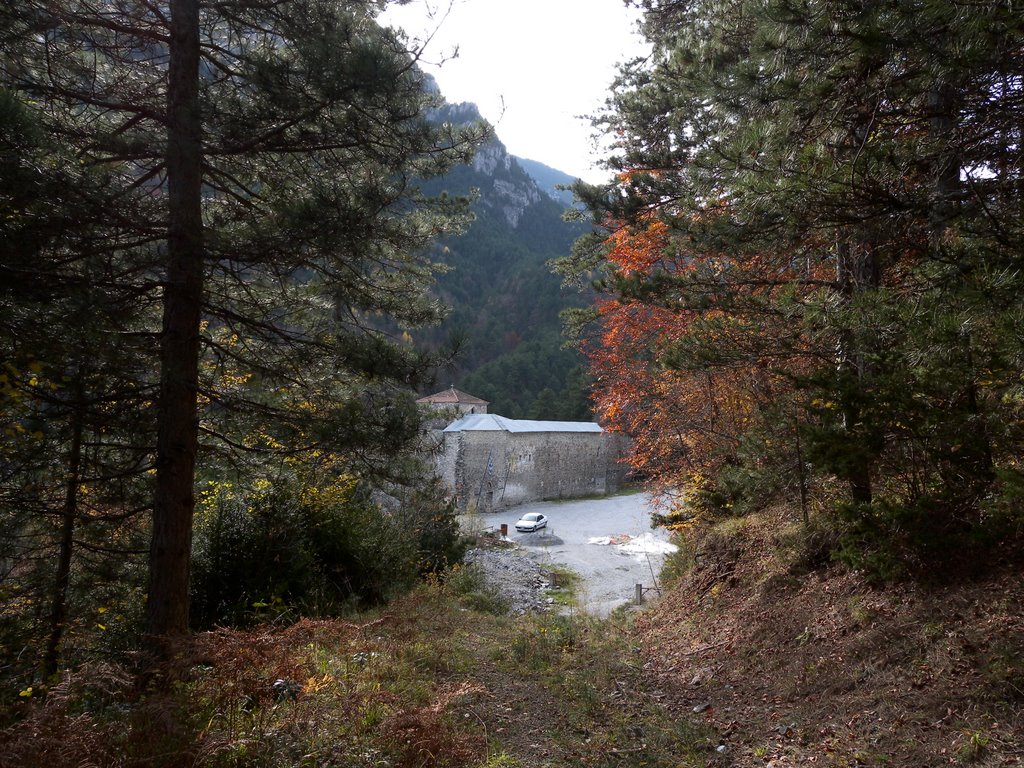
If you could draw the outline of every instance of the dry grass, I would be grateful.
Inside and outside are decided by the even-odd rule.
[[[71,673],[44,701],[26,702],[20,722],[0,734],[0,764],[5,768],[76,766],[95,768],[321,768],[514,768],[518,766],[640,766],[672,768],[702,765],[709,741],[685,719],[667,720],[658,699],[642,688],[642,666],[624,619],[602,623],[572,615],[514,619],[468,610],[449,586],[439,583],[422,588],[378,614],[355,621],[301,621],[288,627],[268,626],[250,630],[223,629],[194,637],[163,681],[162,692],[137,692],[125,670],[98,668]]]
[[[728,746],[726,765],[938,766],[947,764],[1024,765],[1024,588],[1017,565],[995,566],[984,579],[933,588],[911,582],[875,589],[854,573],[829,567],[808,571],[794,569],[786,531],[786,509],[754,519],[723,542],[721,532],[697,544],[696,566],[642,623],[641,638],[655,684],[665,689],[675,711],[691,711],[694,706],[709,704],[703,715]]]
[[[324,765],[458,768],[480,762],[487,748],[479,732],[447,717],[453,705],[478,691],[471,684],[438,684],[432,669],[445,655],[440,643],[418,646],[405,640],[419,617],[434,631],[439,612],[424,612],[422,599],[399,603],[380,616],[364,622],[303,620],[289,627],[264,627],[249,631],[224,629],[196,636],[168,676],[175,679],[161,693],[136,693],[125,670],[92,668],[69,673],[44,701],[26,702],[22,720],[0,735],[0,766],[14,768],[41,766],[315,766]],[[432,656],[430,664],[423,664],[423,655]]]
[[[0,765],[4,768],[24,768],[35,766],[130,766],[124,736],[139,726],[139,717],[153,714],[135,703],[132,675],[125,669],[107,664],[93,664],[65,673],[60,683],[51,688],[45,698],[20,702],[22,718],[14,725],[0,733]],[[155,745],[160,738],[159,727],[163,718],[153,718],[151,736]],[[177,750],[184,759],[183,751]]]
[[[19,722],[0,733],[0,767],[14,768],[78,766],[96,768],[552,768],[557,765],[596,768],[782,768],[795,765],[928,767],[945,765],[1024,766],[1024,589],[1018,564],[995,565],[983,579],[930,587],[911,582],[876,588],[854,573],[820,565],[819,544],[794,529],[786,509],[712,531],[685,548],[673,590],[636,620],[623,613],[601,622],[571,613],[514,619],[471,610],[456,591],[457,579],[425,586],[378,613],[347,621],[310,621],[243,631],[226,629],[196,636],[167,675],[162,692],[138,692],[126,670],[100,664],[71,672],[42,700],[25,700]]]

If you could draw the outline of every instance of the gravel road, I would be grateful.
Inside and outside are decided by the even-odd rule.
[[[582,578],[578,592],[581,608],[594,615],[605,617],[617,607],[633,600],[637,582],[646,589],[654,586],[666,553],[672,549],[667,532],[650,526],[651,510],[649,496],[640,493],[592,500],[534,503],[499,512],[479,516],[478,522],[488,529],[499,529],[503,522],[508,525],[510,539],[520,545],[525,556],[540,566],[560,565],[569,568]],[[514,529],[515,520],[529,512],[540,512],[549,518],[548,528],[537,533],[517,533]],[[500,577],[532,582],[537,575],[525,564],[521,575],[515,576],[506,561]],[[646,597],[657,595],[648,591]]]

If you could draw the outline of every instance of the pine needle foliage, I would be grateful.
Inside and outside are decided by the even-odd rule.
[[[613,185],[577,188],[608,237],[582,244],[563,268],[570,274],[600,274],[606,302],[590,354],[599,372],[598,409],[612,423],[636,432],[640,412],[660,428],[641,431],[635,463],[672,490],[699,474],[733,484],[737,477],[769,473],[783,478],[747,485],[748,508],[765,486],[799,491],[805,516],[815,499],[853,519],[847,553],[898,540],[896,559],[949,559],[964,543],[984,539],[1010,520],[1021,451],[1019,382],[1021,374],[1022,152],[1019,129],[1024,105],[1023,24],[1011,3],[890,3],[772,0],[720,2],[640,0],[651,56],[623,66],[606,111],[595,120],[615,142]],[[643,322],[646,342],[622,356],[610,340]]]

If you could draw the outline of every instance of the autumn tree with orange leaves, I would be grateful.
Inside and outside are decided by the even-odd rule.
[[[600,229],[559,266],[567,276],[592,279],[600,298],[589,315],[572,318],[595,375],[597,409],[604,422],[635,437],[633,464],[665,489],[702,489],[706,508],[733,515],[787,495],[842,522],[839,549],[855,563],[886,550],[905,563],[950,557],[1020,521],[1024,340],[1019,334],[1024,256],[1021,119],[1024,115],[1024,23],[1004,2],[982,2],[964,14],[958,5],[764,0],[729,3],[640,0],[651,56],[624,65],[605,112],[595,121],[613,140],[612,184],[575,188]]]
[[[703,254],[680,248],[666,222],[652,218],[642,226],[615,224],[600,245],[603,279],[597,283],[604,291],[589,316],[577,312],[576,321],[591,321],[579,340],[590,364],[596,415],[606,426],[633,437],[633,449],[628,459],[635,472],[649,480],[657,492],[673,506],[675,522],[689,521],[694,511],[679,504],[685,490],[706,489],[707,480],[729,467],[737,467],[752,438],[767,429],[766,416],[791,401],[793,372],[805,369],[812,351],[800,333],[791,333],[784,349],[765,345],[768,335],[784,336],[786,317],[768,306],[784,280],[763,280],[764,259],[755,258],[744,264],[725,259],[722,254]],[[792,280],[802,279],[805,294],[816,282],[809,273],[796,277],[791,268],[780,270]],[[795,478],[800,475],[794,446],[792,460]],[[723,498],[722,505],[732,508],[733,502]],[[691,293],[678,290],[685,283]]]

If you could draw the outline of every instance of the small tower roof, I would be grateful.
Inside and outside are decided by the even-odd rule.
[[[457,389],[454,386],[437,393],[417,399],[416,403],[428,405],[472,405],[476,406],[489,404],[489,402],[468,394]]]

